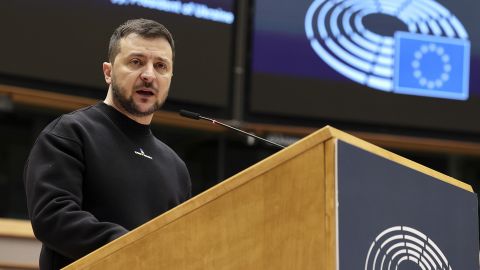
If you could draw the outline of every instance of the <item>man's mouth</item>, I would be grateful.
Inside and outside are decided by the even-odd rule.
[[[153,90],[145,89],[139,89],[141,90],[137,90],[136,93],[143,96],[147,97],[152,96],[155,94]]]

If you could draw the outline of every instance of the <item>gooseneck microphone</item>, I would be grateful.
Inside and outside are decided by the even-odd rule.
[[[210,122],[214,124],[218,124],[220,125],[236,131],[245,135],[249,136],[267,143],[273,145],[282,149],[286,147],[284,146],[266,139],[260,137],[242,130],[226,124],[213,119],[209,118],[203,116],[198,113],[192,112],[185,110],[181,110],[180,109],[179,114],[184,117],[196,120],[205,120]]]

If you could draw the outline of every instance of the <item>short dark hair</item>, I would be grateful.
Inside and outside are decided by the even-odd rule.
[[[172,61],[174,60],[175,52],[174,41],[172,36],[168,29],[163,25],[155,21],[141,18],[142,19],[135,19],[129,20],[124,23],[117,28],[113,33],[110,39],[109,45],[108,56],[109,61],[113,63],[116,56],[120,50],[120,40],[130,34],[134,33],[144,38],[150,39],[151,38],[165,38],[169,43],[171,47],[172,51]]]

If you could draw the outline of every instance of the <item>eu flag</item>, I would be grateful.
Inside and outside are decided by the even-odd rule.
[[[418,34],[403,32],[395,32],[395,62],[394,85],[394,92],[404,94],[462,100],[468,99],[469,95],[469,70],[470,44],[468,40],[435,36]]]

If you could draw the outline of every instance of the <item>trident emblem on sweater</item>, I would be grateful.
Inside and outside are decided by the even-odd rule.
[[[140,152],[136,151],[134,151],[134,153],[140,156],[142,156],[149,159],[152,159],[152,157],[145,154],[142,148],[139,148]]]

